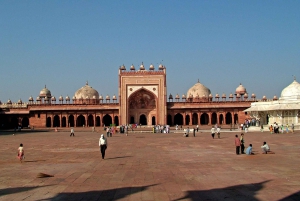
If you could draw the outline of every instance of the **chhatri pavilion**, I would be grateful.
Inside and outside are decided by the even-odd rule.
[[[234,125],[243,123],[246,119],[269,115],[272,118],[278,115],[282,117],[282,120],[290,122],[296,121],[296,116],[299,112],[294,110],[290,116],[295,118],[287,120],[286,112],[292,112],[289,110],[281,110],[281,113],[253,110],[254,107],[259,109],[258,105],[263,105],[269,103],[268,101],[257,102],[255,94],[249,96],[244,86],[240,84],[235,90],[235,93],[228,96],[225,93],[212,95],[211,90],[198,81],[183,96],[167,94],[166,67],[160,64],[157,69],[151,64],[147,70],[142,62],[137,70],[133,64],[127,71],[124,65],[119,68],[118,95],[108,96],[99,95],[98,91],[92,87],[87,83],[82,87],[76,91],[72,97],[66,96],[67,97],[60,96],[56,98],[46,86],[40,92],[36,98],[29,97],[28,102],[23,102],[21,99],[16,102],[9,101],[0,104],[0,125],[4,128],[13,128],[19,126],[26,127],[31,126],[43,128],[50,127],[100,127],[113,124],[117,126],[128,124],[139,124],[147,126],[158,125],[181,125],[185,126],[200,125],[212,125],[216,124],[225,125]],[[283,91],[281,99],[278,101],[278,105],[286,101],[291,101],[297,99],[299,106],[299,88],[292,89],[298,92],[297,97]],[[292,86],[299,85],[296,81]],[[251,113],[251,118],[247,111]]]

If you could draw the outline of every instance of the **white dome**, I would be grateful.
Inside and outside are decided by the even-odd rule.
[[[194,98],[195,97],[198,95],[201,97],[208,97],[211,93],[210,89],[209,89],[198,81],[196,84],[187,91],[187,96],[188,98],[191,94]]]
[[[282,90],[280,100],[299,100],[300,98],[300,85],[295,79],[291,84]]]
[[[81,99],[91,97],[95,96],[97,98],[99,97],[99,93],[94,89],[86,83],[86,85],[76,91],[74,96],[76,97],[83,98]]]

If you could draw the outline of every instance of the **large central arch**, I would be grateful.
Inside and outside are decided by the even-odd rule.
[[[133,122],[139,124],[152,125],[152,119],[153,117],[157,117],[157,103],[156,105],[157,100],[155,95],[147,89],[141,88],[141,89],[135,92],[129,96],[128,101],[128,122],[132,123],[133,120],[137,121],[138,120],[140,122]],[[146,116],[142,118],[142,122],[140,118],[142,115]]]

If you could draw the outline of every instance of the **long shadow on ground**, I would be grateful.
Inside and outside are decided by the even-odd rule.
[[[60,201],[70,200],[74,201],[79,200],[77,201],[85,200],[90,201],[94,200],[105,201],[109,201],[116,200],[124,198],[129,195],[144,191],[148,189],[149,187],[157,185],[158,184],[154,184],[152,185],[143,186],[137,187],[128,187],[112,189],[97,191],[78,192],[70,193],[60,193],[53,197],[52,198],[42,199],[40,201],[52,200],[53,201]]]
[[[253,201],[260,200],[255,197],[255,196],[257,192],[261,190],[264,186],[264,184],[270,181],[271,180],[267,180],[267,181],[256,183],[250,184],[246,184],[231,186],[224,188],[219,188],[207,190],[189,191],[187,191],[185,196],[175,200],[175,201],[184,200],[200,201],[203,200],[207,201],[218,200],[236,200],[249,201]]]
[[[28,191],[38,188],[47,187],[45,186],[50,186],[52,185],[48,185],[44,186],[40,186],[24,187],[18,187],[10,188],[0,189],[0,197],[6,195],[18,193],[26,191]]]

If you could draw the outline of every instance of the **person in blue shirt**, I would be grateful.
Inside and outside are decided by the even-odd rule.
[[[246,150],[246,154],[249,155],[254,155],[254,153],[252,151],[252,144],[250,144],[248,148]]]

